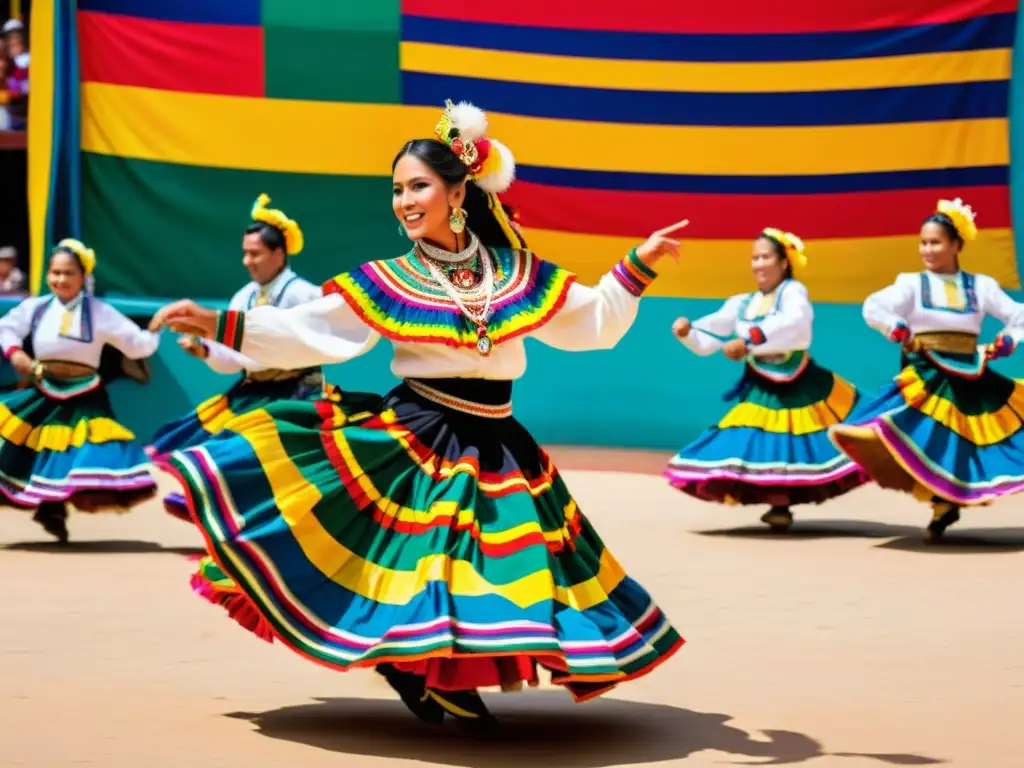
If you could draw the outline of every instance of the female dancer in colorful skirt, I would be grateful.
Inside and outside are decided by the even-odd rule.
[[[61,240],[51,257],[47,278],[52,295],[26,299],[0,320],[0,348],[15,370],[32,383],[0,399],[0,492],[8,506],[35,510],[34,519],[62,543],[67,543],[67,502],[84,512],[123,511],[155,495],[156,485],[148,470],[148,460],[133,433],[116,421],[105,387],[111,379],[126,375],[140,381],[148,380],[148,368],[138,362],[152,355],[158,347],[158,335],[141,329],[107,303],[89,295],[84,289],[86,277],[94,271],[95,253],[76,240]]]
[[[863,401],[848,423],[830,429],[835,444],[863,467],[879,485],[909,493],[932,504],[933,514],[925,539],[936,540],[958,519],[961,506],[981,505],[1024,489],[1024,386],[989,369],[988,362],[1011,354],[1024,327],[1024,307],[1010,299],[992,277],[962,271],[959,258],[965,243],[976,236],[975,213],[959,199],[940,202],[921,227],[919,248],[925,271],[899,274],[894,284],[868,297],[862,311],[868,324],[904,348],[902,370],[878,396]],[[993,343],[979,349],[978,337],[987,314],[1006,324]]]
[[[236,415],[262,407],[273,401],[292,399],[313,400],[322,393],[323,377],[319,366],[298,370],[284,370],[264,367],[228,347],[190,335],[183,335],[178,344],[188,353],[205,361],[212,370],[224,374],[243,374],[225,393],[211,397],[184,416],[163,426],[156,434],[146,452],[154,459],[197,445],[220,431],[228,421]],[[299,224],[279,210],[266,208],[271,198],[261,194],[251,209],[252,222],[245,230],[242,241],[243,265],[250,273],[251,281],[234,295],[229,304],[231,310],[242,310],[265,305],[287,308],[320,298],[320,288],[300,277],[289,267],[288,258],[302,252],[304,240]],[[164,498],[165,509],[175,517],[191,522],[184,496],[173,492]]]
[[[495,724],[476,690],[494,685],[510,691],[538,681],[538,665],[582,701],[650,671],[677,651],[683,641],[645,590],[627,575],[579,509],[549,457],[511,414],[512,383],[525,372],[525,337],[562,349],[579,351],[612,348],[630,328],[657,261],[680,246],[669,234],[686,222],[656,233],[613,268],[595,288],[578,285],[573,275],[529,252],[497,196],[513,179],[515,161],[507,148],[486,136],[486,117],[473,105],[449,103],[432,137],[408,142],[393,164],[393,210],[415,247],[403,257],[365,264],[328,282],[323,299],[288,310],[267,307],[218,314],[187,301],[164,307],[153,322],[211,337],[270,367],[307,366],[353,359],[385,336],[394,346],[393,372],[405,380],[365,414],[329,398],[313,403],[279,402],[235,419],[222,434],[196,448],[173,454],[167,465],[178,475],[211,555],[193,579],[195,588],[253,632],[337,670],[375,666],[418,717],[439,723],[446,714],[480,726]]]
[[[691,324],[685,317],[676,321],[672,331],[694,353],[707,356],[719,350],[731,360],[745,361],[743,376],[724,398],[738,401],[717,424],[704,432],[671,460],[665,474],[674,487],[697,498],[730,504],[770,504],[761,520],[776,529],[786,529],[794,522],[790,505],[823,502],[866,482],[859,467],[836,449],[829,440],[827,427],[841,422],[851,413],[859,395],[853,386],[815,363],[808,352],[812,337],[813,311],[805,286],[793,278],[794,267],[801,269],[807,264],[802,241],[792,234],[768,227],[753,243],[752,266],[758,290],[730,298],[719,310]]]

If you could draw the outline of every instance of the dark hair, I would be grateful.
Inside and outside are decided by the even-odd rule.
[[[786,262],[784,273],[784,279],[792,279],[793,275],[792,268],[792,263],[787,255],[785,247],[782,242],[771,236],[763,232],[759,235],[758,239],[768,242],[772,247],[779,260]]]
[[[412,155],[426,164],[449,186],[457,184],[466,179],[469,173],[468,169],[449,147],[434,139],[414,139],[405,144],[395,157],[392,166],[393,172],[400,159],[407,155]],[[498,248],[510,248],[512,244],[492,211],[489,196],[470,179],[466,184],[466,197],[462,207],[466,212],[467,224],[485,246]],[[500,203],[507,217],[511,220],[513,216],[512,208]],[[520,235],[520,240],[525,248],[525,242]]]
[[[52,252],[51,257],[61,254],[70,256],[84,277],[86,272],[86,271],[81,259],[77,253],[69,248],[63,247],[57,247]]]
[[[284,234],[277,228],[263,222],[254,222],[245,228],[245,235],[259,234],[261,242],[272,251],[279,249],[283,250],[286,256],[288,255]]]
[[[922,224],[922,226],[929,223],[934,223],[939,225],[951,241],[957,244],[962,248],[964,246],[964,242],[951,218],[946,214],[936,212],[927,217]]]

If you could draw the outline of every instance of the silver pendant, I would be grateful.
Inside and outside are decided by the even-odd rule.
[[[493,346],[492,340],[486,334],[479,337],[476,346],[478,353],[482,356],[487,356],[491,353]]]

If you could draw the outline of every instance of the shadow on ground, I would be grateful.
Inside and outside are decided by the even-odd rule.
[[[861,520],[801,520],[798,516],[792,528],[782,531],[776,531],[763,524],[754,524],[737,527],[697,531],[698,535],[740,538],[752,538],[776,540],[821,539],[828,538],[864,538],[869,539],[902,537],[919,539],[923,536],[921,526],[897,525]]]
[[[935,765],[945,761],[913,754],[828,753],[813,737],[789,730],[765,730],[754,735],[728,724],[733,718],[726,714],[703,713],[662,705],[605,699],[578,706],[571,704],[563,693],[533,692],[511,696],[492,696],[488,702],[503,725],[499,735],[476,735],[450,719],[444,726],[430,726],[415,719],[400,702],[377,699],[318,699],[318,703],[288,707],[261,713],[233,713],[227,716],[251,722],[261,735],[343,754],[420,761],[473,768],[520,768],[524,765],[556,765],[566,768],[598,768],[678,760],[708,749],[746,760],[727,761],[736,764],[779,765],[800,763],[824,756],[866,758],[890,765]]]
[[[965,554],[1010,553],[1024,551],[1024,528],[977,528],[966,526],[956,526],[950,529],[940,541],[930,543],[924,540],[923,526],[897,525],[860,520],[812,520],[802,521],[798,519],[791,529],[777,532],[762,524],[696,531],[698,535],[713,537],[740,538],[786,541],[839,538],[890,539],[874,546],[879,549],[930,554]]]
[[[61,545],[53,541],[27,542],[17,542],[0,546],[0,550],[69,555],[98,554],[146,554],[150,553],[179,555],[189,557],[204,555],[206,551],[201,547],[165,547],[155,542],[132,540],[90,540],[76,541],[72,539],[67,545]]]
[[[959,554],[1014,553],[1024,551],[1024,528],[977,528],[957,525],[949,529],[941,540],[933,543],[925,542],[920,534],[915,537],[908,537],[879,544],[876,548],[908,552],[934,554]]]

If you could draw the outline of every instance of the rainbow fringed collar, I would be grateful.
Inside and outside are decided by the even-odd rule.
[[[386,338],[400,342],[436,343],[454,347],[476,349],[478,337],[475,327],[436,283],[418,257],[411,252],[398,258],[369,262],[352,271],[340,274],[323,285],[324,294],[340,294],[366,324]],[[575,275],[539,258],[528,250],[491,249],[496,266],[495,287],[488,333],[494,344],[524,335],[544,325],[564,303]]]

